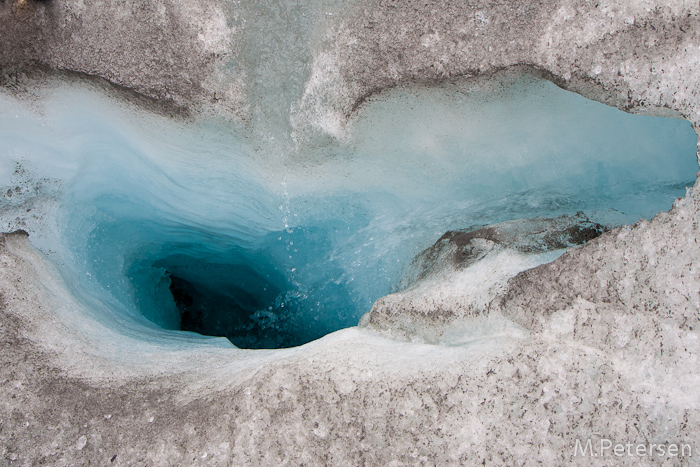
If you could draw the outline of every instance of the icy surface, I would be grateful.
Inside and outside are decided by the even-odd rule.
[[[399,88],[366,102],[342,142],[315,135],[299,141],[274,139],[278,132],[270,127],[268,143],[211,119],[173,121],[112,101],[82,86],[65,84],[46,92],[41,106],[33,108],[9,96],[1,96],[0,153],[3,159],[4,229],[25,228],[38,246],[51,255],[77,293],[105,303],[115,318],[150,333],[183,328],[182,307],[189,307],[191,330],[226,336],[241,347],[285,347],[305,343],[338,329],[354,325],[378,298],[396,291],[412,259],[447,230],[523,217],[530,218],[583,211],[608,226],[633,221],[665,209],[693,182],[698,166],[694,157],[695,135],[686,121],[629,115],[583,98],[528,75],[506,74],[496,78],[432,88]],[[542,263],[525,255],[519,263],[511,257],[499,283],[521,270]],[[34,203],[43,215],[33,217],[26,203]],[[197,318],[214,324],[197,327]],[[172,283],[182,300],[175,303]]]
[[[476,205],[453,202],[469,185],[452,183],[467,170],[459,161],[439,173],[444,154],[437,151],[433,166],[378,154],[370,168],[365,156],[406,125],[404,136],[418,142],[426,138],[391,99],[416,92],[407,83],[447,83],[526,63],[568,89],[628,111],[681,116],[700,128],[700,5],[686,0],[403,1],[343,2],[313,0],[252,2],[165,0],[86,2],[82,0],[22,1],[0,1],[0,87],[40,113],[44,101],[44,119],[26,113],[14,98],[2,99],[0,131],[6,144],[0,152],[3,185],[2,230],[24,227],[47,257],[33,248],[25,234],[0,235],[0,463],[12,465],[570,465],[700,465],[700,365],[700,196],[694,188],[667,213],[611,232],[492,287],[467,268],[437,268],[427,280],[397,294],[383,316],[422,324],[422,339],[455,346],[399,342],[358,327],[341,330],[302,346],[276,350],[239,350],[227,341],[163,328],[140,316],[136,291],[112,284],[120,279],[135,284],[124,271],[138,266],[134,252],[160,237],[146,227],[175,224],[214,240],[234,238],[223,225],[241,225],[236,238],[286,230],[284,218],[320,216],[315,194],[353,192],[372,220],[353,234],[349,258],[373,236],[361,258],[399,251],[412,242],[428,249],[446,231],[492,222],[461,218],[511,211],[482,197]],[[154,108],[168,113],[173,103],[240,119],[235,132],[205,118],[180,124],[132,110],[125,104],[61,90],[52,97],[36,89],[49,70],[86,73],[162,100]],[[191,190],[195,179],[236,178],[257,195],[250,212],[271,204],[279,213],[235,223],[220,202],[224,223],[202,198],[220,192],[219,182],[182,196],[169,189],[156,202],[173,205],[152,221],[151,197],[171,182]],[[691,443],[693,456],[576,455],[575,441],[598,443],[604,437],[617,444]],[[431,115],[427,132],[443,136],[460,121],[420,105],[416,116]],[[507,251],[482,259],[511,273],[535,258]],[[379,289],[378,268],[358,268],[349,276]],[[193,264],[209,275],[221,269],[182,261],[174,277],[193,280]],[[410,211],[413,201],[432,194],[453,204],[427,207]],[[436,108],[448,110],[459,95],[432,89]],[[120,239],[111,239],[97,228],[115,226],[121,213],[128,214]],[[461,212],[425,240],[409,235],[439,227],[441,215]],[[667,153],[625,167],[633,171],[658,161],[675,166]],[[141,285],[167,292],[156,265],[151,280]],[[288,278],[282,273],[256,285],[285,286]],[[221,248],[193,242],[193,257]],[[199,154],[212,171],[207,178],[193,166]],[[340,195],[326,198],[329,209],[342,207]],[[255,249],[244,257],[270,266]],[[99,175],[101,186],[84,183],[89,173]],[[232,201],[247,190],[228,188]],[[82,113],[84,129],[75,129],[76,114]],[[443,190],[426,181],[450,181]],[[393,174],[405,175],[406,182],[390,182]],[[571,162],[591,157],[574,151]],[[215,255],[234,259],[237,249]],[[135,180],[125,180],[131,161]],[[106,199],[121,185],[120,198]],[[141,156],[124,157],[125,147]],[[384,120],[402,125],[384,129]],[[106,147],[92,150],[102,137]],[[82,197],[74,186],[89,188]]]

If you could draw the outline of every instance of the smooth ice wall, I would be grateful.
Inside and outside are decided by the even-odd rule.
[[[169,291],[169,272],[260,309],[255,318],[266,347],[296,345],[356,323],[378,297],[394,292],[406,267],[417,253],[431,245],[446,230],[524,217],[543,217],[581,211],[610,224],[635,221],[665,209],[693,183],[698,166],[695,157],[696,136],[686,121],[630,115],[585,99],[532,76],[507,74],[490,81],[467,81],[445,86],[394,89],[366,102],[353,123],[346,141],[318,138],[300,142],[286,136],[273,119],[251,132],[214,119],[175,120],[143,111],[79,85],[64,84],[49,92],[38,109],[5,95],[0,102],[0,153],[3,159],[2,185],[35,187],[6,198],[3,221],[5,228],[24,227],[37,233],[31,238],[58,263],[76,292],[105,302],[118,322],[151,330],[179,328],[179,315]],[[27,197],[43,198],[47,206],[38,219],[17,221]]]

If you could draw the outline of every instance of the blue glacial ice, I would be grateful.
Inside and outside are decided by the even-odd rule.
[[[542,80],[525,76],[512,80],[394,89],[368,100],[349,124],[346,140],[315,136],[295,141],[285,129],[257,126],[254,131],[208,117],[171,119],[107,97],[84,85],[63,83],[47,92],[40,106],[6,95],[0,96],[0,184],[3,188],[2,227],[28,229],[33,242],[51,258],[79,297],[104,304],[95,311],[126,326],[136,326],[154,335],[184,329],[227,338],[243,348],[278,348],[303,344],[339,329],[355,325],[377,298],[395,292],[413,258],[448,230],[524,218],[551,217],[581,211],[607,225],[631,223],[666,209],[694,182],[698,166],[695,155],[696,136],[688,122],[677,119],[632,115],[585,99]]]

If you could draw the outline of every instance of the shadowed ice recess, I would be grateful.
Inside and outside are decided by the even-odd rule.
[[[560,89],[546,81],[526,76],[429,88],[396,88],[364,103],[342,142],[318,135],[291,138],[289,128],[250,131],[208,118],[180,121],[153,114],[99,94],[84,85],[63,84],[47,92],[40,109],[9,96],[0,96],[0,155],[2,159],[3,227],[29,229],[32,241],[56,263],[65,279],[83,301],[104,304],[93,308],[101,320],[143,328],[154,335],[180,329],[229,338],[237,347],[276,348],[300,345],[339,329],[356,325],[377,298],[396,291],[415,256],[450,230],[520,218],[551,217],[583,211],[589,218],[608,226],[632,223],[667,209],[694,181],[698,167],[695,156],[696,136],[687,121],[627,114]],[[26,216],[28,207],[42,215]]]

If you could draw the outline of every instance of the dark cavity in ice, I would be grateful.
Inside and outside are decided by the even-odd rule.
[[[172,331],[190,331],[177,338],[199,340],[206,336],[223,336],[241,348],[277,348],[301,345],[357,323],[379,297],[401,290],[437,267],[436,261],[467,267],[491,248],[509,248],[526,255],[583,244],[614,225],[630,224],[666,209],[695,181],[697,137],[687,121],[632,115],[585,99],[532,76],[510,77],[487,82],[468,82],[434,88],[398,88],[368,100],[361,107],[346,140],[314,139],[278,143],[289,129],[275,128],[274,143],[255,145],[226,125],[207,120],[184,124],[148,114],[135,115],[107,99],[62,89],[41,119],[17,108],[0,109],[0,155],[25,154],[37,177],[59,177],[66,188],[57,222],[60,241],[49,244],[78,289],[104,305],[103,312],[146,329],[148,335],[172,336]],[[26,212],[25,200],[8,178],[1,201],[6,212]]]

